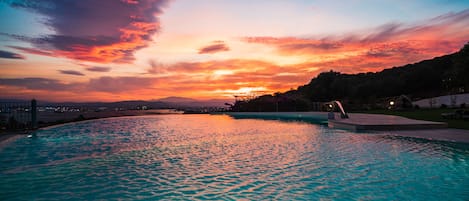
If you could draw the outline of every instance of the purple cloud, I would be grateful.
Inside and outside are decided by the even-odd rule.
[[[96,91],[109,92],[116,93],[126,91],[132,91],[142,89],[148,89],[152,88],[153,83],[154,83],[159,79],[148,77],[113,77],[105,76],[103,77],[95,78],[91,79],[87,85],[87,88],[92,91]]]
[[[107,92],[114,93],[129,92],[137,90],[146,89],[152,89],[154,83],[158,82],[160,78],[148,77],[115,77],[103,76],[105,77],[93,78],[86,82],[65,83],[61,81],[55,79],[41,78],[36,77],[28,78],[0,78],[0,86],[4,86],[17,87],[23,88],[31,90],[44,90],[60,92],[60,91],[87,92]]]
[[[96,72],[108,72],[112,69],[109,67],[104,67],[94,66],[90,66],[92,67],[87,67],[86,70]]]
[[[343,44],[336,42],[313,42],[309,43],[289,44],[281,45],[280,44],[279,49],[286,52],[293,51],[297,51],[302,52],[307,51],[311,52],[324,51],[335,50],[340,48],[344,45]]]
[[[72,70],[58,70],[60,73],[70,75],[80,76],[84,76],[86,75],[78,71]]]
[[[50,90],[63,91],[72,90],[76,89],[75,85],[71,84],[65,84],[57,80],[52,79],[40,78],[36,78],[32,77],[34,78],[0,78],[0,85],[7,86],[21,87],[24,88],[34,90]]]
[[[30,48],[15,46],[6,46],[8,47],[19,50],[24,53],[40,55],[47,56],[53,56],[53,54],[49,52],[40,50],[38,49]]]
[[[59,0],[44,0],[40,1],[28,0],[11,1],[10,6],[38,13],[47,17],[45,24],[54,30],[55,34],[37,38],[30,38],[22,36],[17,36],[13,38],[30,42],[39,49],[50,51],[56,56],[60,56],[73,59],[105,63],[112,62],[129,62],[134,60],[133,53],[137,50],[147,46],[151,40],[151,36],[159,30],[159,20],[157,16],[162,14],[162,10],[168,2],[168,0],[149,0],[145,1],[93,0],[67,1]]]
[[[25,57],[19,54],[7,51],[0,50],[0,58],[11,59],[25,59]]]
[[[200,48],[198,53],[201,54],[211,54],[223,51],[228,51],[230,50],[228,46],[223,42],[225,41],[214,41],[213,44]]]
[[[406,56],[412,55],[416,55],[420,53],[420,51],[416,48],[412,48],[412,44],[406,43],[401,43],[403,42],[399,43],[389,43],[378,45],[380,46],[371,47],[366,54],[366,56],[373,57],[390,57],[398,55],[408,55]]]

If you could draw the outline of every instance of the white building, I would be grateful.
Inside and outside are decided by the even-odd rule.
[[[469,105],[469,93],[464,93],[466,94],[458,94],[442,96],[419,100],[412,103],[413,105],[417,105],[421,108],[437,108],[441,107],[444,103],[447,107],[451,107],[455,108],[456,107],[460,107],[464,102],[468,107]]]

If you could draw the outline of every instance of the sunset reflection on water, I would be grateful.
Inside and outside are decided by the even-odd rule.
[[[398,138],[330,129],[324,126],[302,122],[286,122],[274,120],[250,119],[236,119],[223,115],[164,115],[154,116],[112,118],[68,124],[38,131],[35,138],[21,138],[0,149],[0,188],[4,192],[0,197],[57,199],[73,198],[98,199],[175,199],[179,198],[204,199],[314,199],[325,198],[360,199],[389,198],[437,198],[442,199],[455,194],[461,199],[468,195],[467,187],[469,178],[469,148],[432,142]],[[32,188],[21,188],[26,184]]]

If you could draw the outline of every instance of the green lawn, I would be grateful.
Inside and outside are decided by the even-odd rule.
[[[382,114],[386,114],[406,117],[408,118],[422,120],[441,122],[445,122],[448,123],[448,127],[453,128],[464,129],[469,130],[469,121],[460,119],[446,119],[441,117],[441,113],[448,113],[453,112],[458,109],[416,109],[414,110],[401,110],[403,111],[397,110],[378,110],[360,111],[352,112],[355,113],[359,113]]]

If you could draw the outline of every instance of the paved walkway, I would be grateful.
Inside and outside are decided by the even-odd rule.
[[[411,119],[405,117],[390,115],[378,114],[374,114],[352,113],[348,113],[348,114],[350,118],[346,119],[338,119],[344,122],[348,122],[360,124],[365,125],[382,124],[386,125],[407,124],[431,124],[436,122]]]
[[[446,123],[416,120],[398,116],[377,114],[370,114],[350,113],[348,119],[341,119],[329,120],[329,127],[347,129],[356,131],[365,130],[377,130],[378,134],[385,135],[397,136],[412,137],[433,140],[456,142],[469,143],[469,130],[455,129],[446,128],[447,124]]]
[[[448,141],[452,142],[456,142],[469,143],[469,130],[455,129],[435,129],[431,130],[419,130],[397,131],[386,131],[379,134],[397,136],[412,137],[433,140]]]
[[[410,119],[403,117],[391,115],[373,114],[349,113],[349,119],[342,119],[336,115],[336,119],[332,120],[329,120],[329,127],[334,128],[339,128],[352,130],[356,131],[367,130],[407,130],[426,129],[447,128],[447,123],[426,121]]]

